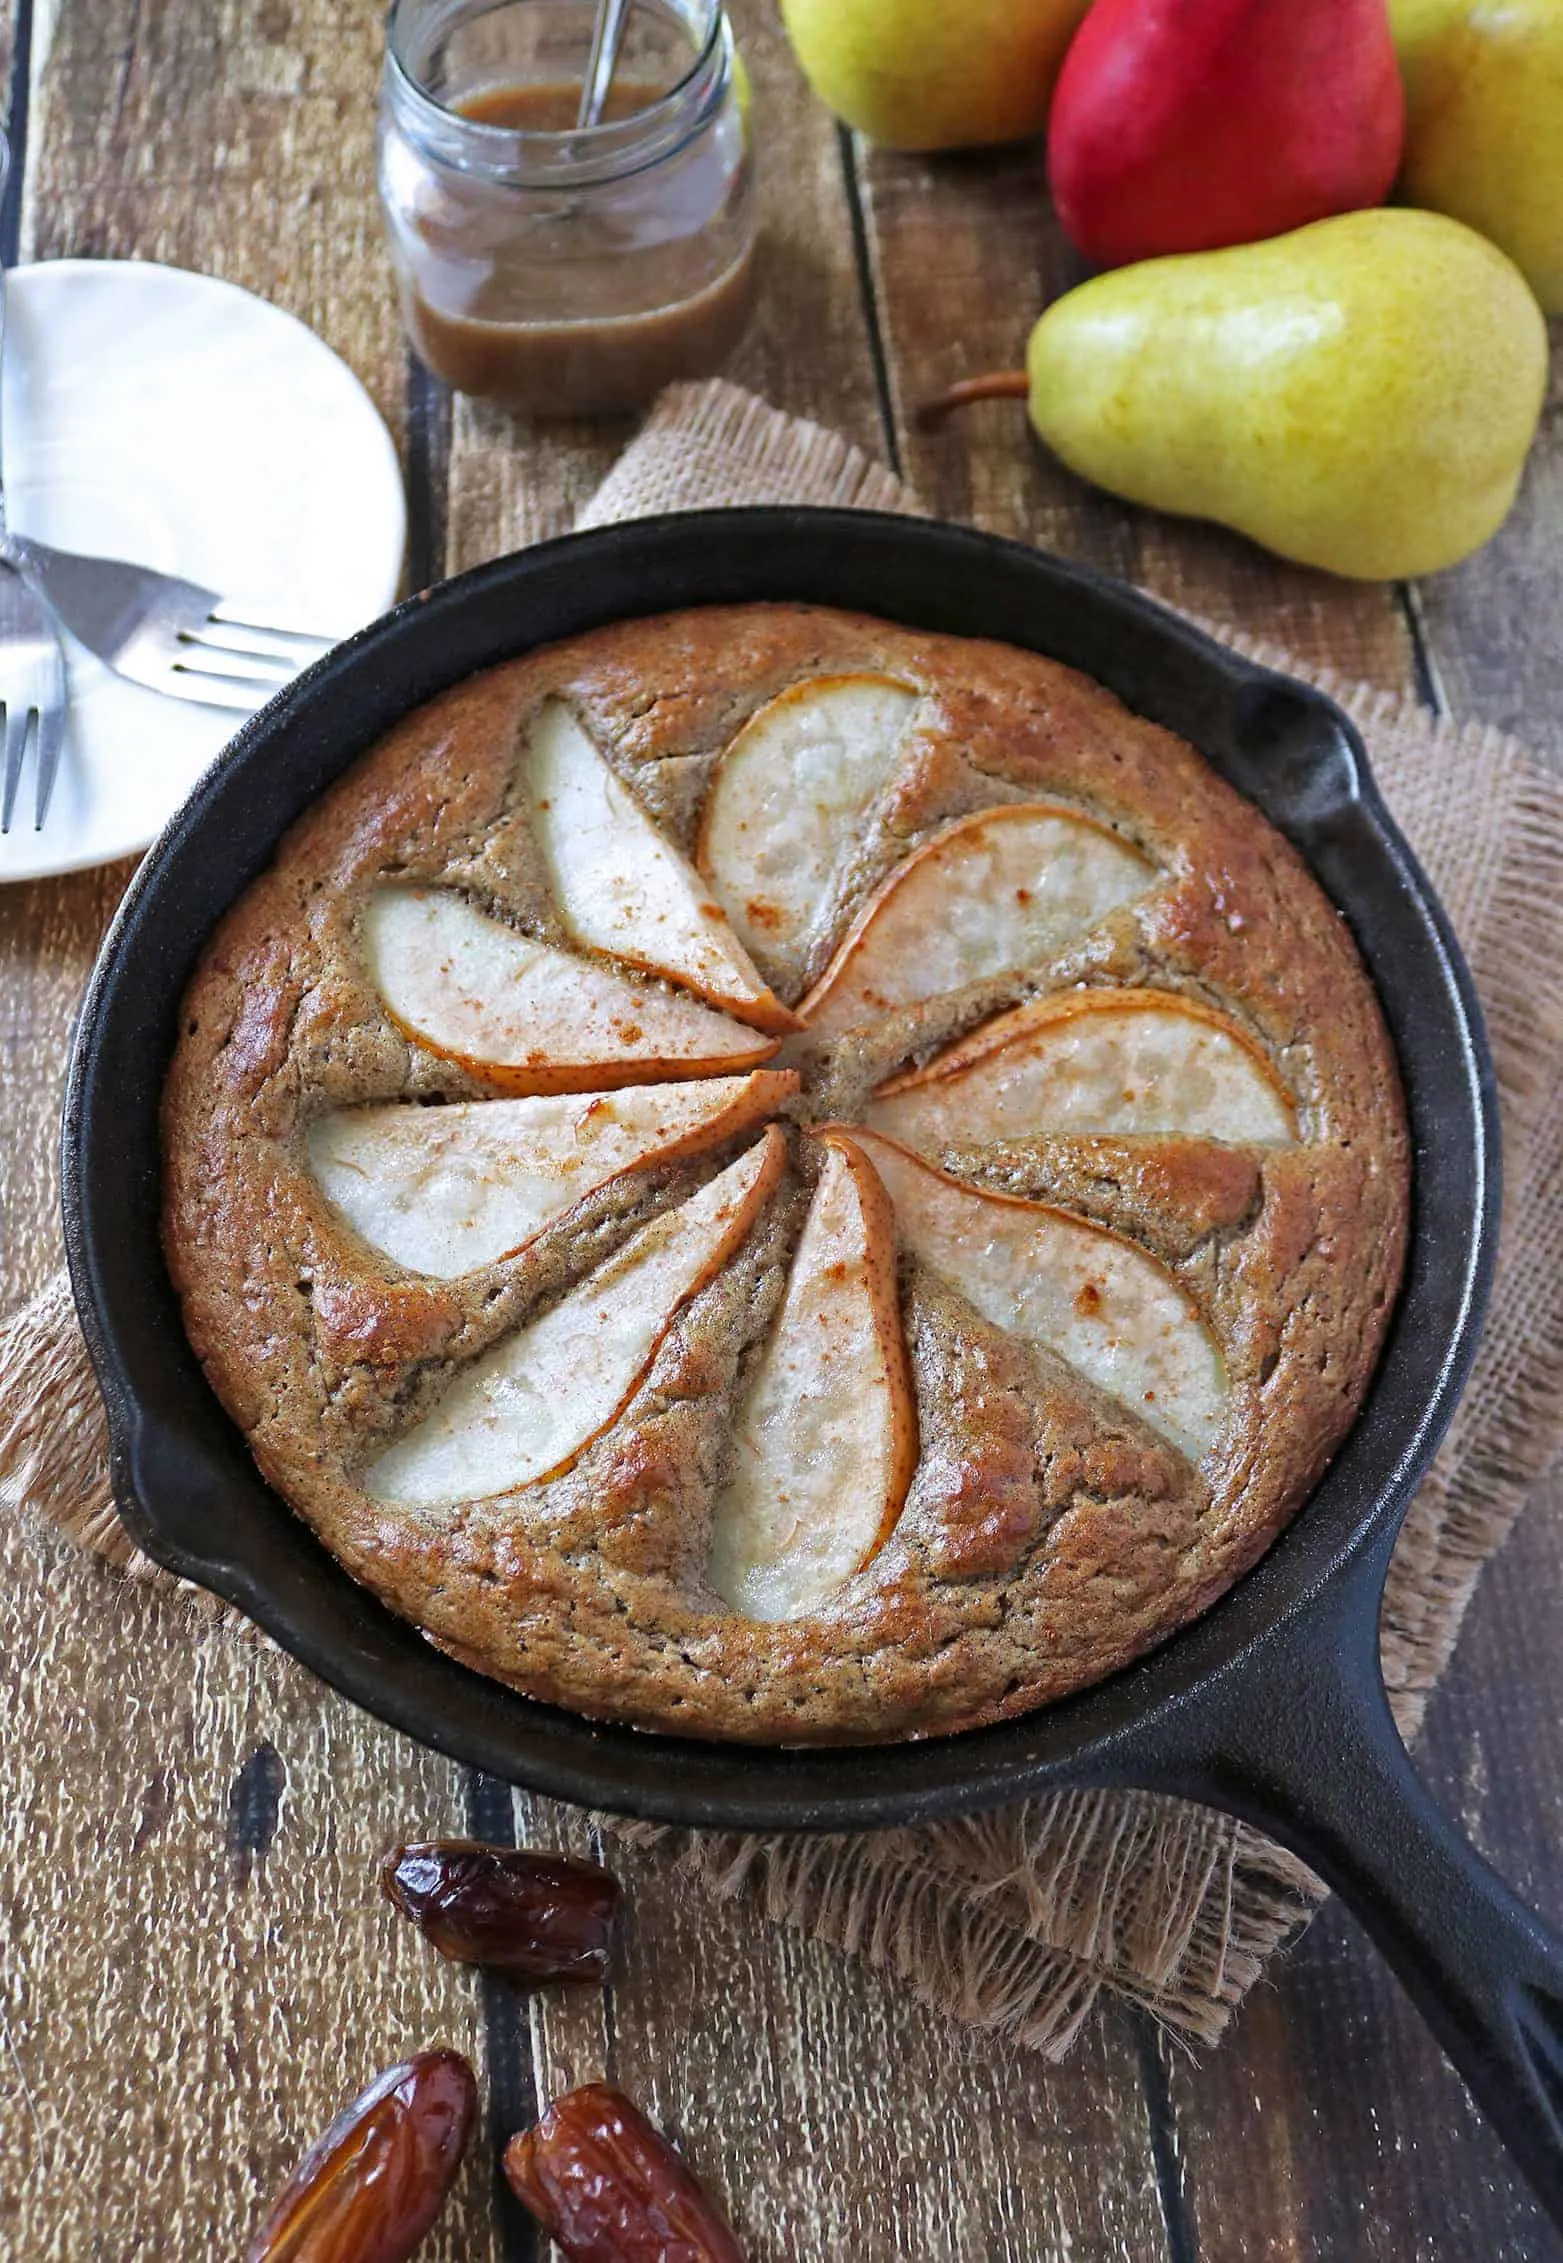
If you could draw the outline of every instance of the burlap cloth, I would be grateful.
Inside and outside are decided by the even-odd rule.
[[[949,2014],[1060,2056],[1104,1988],[1136,2000],[1186,2036],[1214,2041],[1273,1951],[1309,1919],[1323,1890],[1297,1861],[1245,1825],[1149,1794],[1090,1792],[1019,1803],[968,1821],[860,1837],[751,1838],[627,1827],[705,1887],[882,1965]],[[1513,741],[1489,729],[1442,724],[1401,700],[1325,676],[1314,677],[1356,717],[1386,796],[1443,899],[1475,973],[1497,1064],[1504,1119],[1508,1219],[1493,1306],[1476,1372],[1446,1444],[1410,1513],[1389,1580],[1381,1634],[1386,1675],[1402,1727],[1411,1732],[1448,1657],[1478,1572],[1563,1444],[1563,943],[1563,789]],[[594,498],[581,523],[593,525],[672,509],[785,501],[917,511],[917,500],[887,472],[837,437],[721,384],[670,392]],[[44,1516],[134,1578],[175,1586],[129,1544],[109,1501],[103,1418],[62,1273],[0,1329],[0,1501]],[[1226,640],[1301,675],[1297,664],[1222,627]]]

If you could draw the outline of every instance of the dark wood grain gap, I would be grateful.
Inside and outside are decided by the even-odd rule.
[[[507,2140],[516,2130],[531,2126],[538,2118],[539,2104],[534,2076],[530,2018],[525,1998],[504,1981],[487,1973],[480,1975],[494,2200],[500,2231],[500,2251],[505,2263],[536,2263],[543,2250],[537,2225],[513,2194],[503,2175],[502,2158]],[[513,1795],[508,1784],[479,1770],[468,1770],[464,1778],[467,1827],[472,1837],[494,1844],[516,1844]]]
[[[414,594],[445,578],[447,553],[447,495],[452,423],[450,390],[409,351],[406,378],[406,439],[408,506],[407,587]]]
[[[1199,2263],[1198,2238],[1185,2190],[1175,2111],[1161,2037],[1147,2014],[1131,2013],[1131,2018],[1156,2180],[1167,2237],[1168,2263]]]
[[[10,268],[18,261],[30,107],[33,0],[15,0],[12,27],[11,63],[7,93],[6,130],[11,149],[11,165],[0,206],[0,264]]]
[[[851,228],[854,256],[862,301],[885,451],[890,465],[898,478],[904,476],[887,351],[854,138],[850,129],[842,123],[837,129]]]
[[[143,1791],[139,1818],[131,1842],[131,1856],[139,1856],[151,1842],[165,1830],[173,1812],[179,1775],[174,1767],[166,1766],[155,1771]]]
[[[277,1832],[288,1778],[283,1758],[271,1741],[262,1741],[248,1756],[230,1785],[227,1821],[227,1847],[235,1882],[242,1889],[256,1873],[262,1874]]]
[[[142,0],[133,0],[128,29],[122,44],[117,81],[111,111],[113,129],[117,136],[131,102],[133,83],[142,33]]]
[[[620,2079],[617,2016],[612,1976],[602,1991],[603,2031],[603,2071],[606,2080],[617,2083]],[[587,1833],[591,1859],[610,1872],[615,1871],[601,1822],[594,1817],[589,1820]],[[617,1969],[624,1955],[625,1910],[621,1898],[614,1963]]]
[[[530,2016],[526,1999],[496,1975],[479,1973],[491,2189],[502,2263],[537,2263],[544,2246],[537,2225],[512,2192],[503,2174],[503,2153],[511,2134],[536,2122],[539,2111]],[[452,423],[450,390],[408,352],[405,383],[408,518],[407,587],[415,593],[445,577],[447,552],[447,509]],[[514,1798],[510,1785],[480,1770],[463,1771],[462,1787],[467,1830],[472,1837],[493,1844],[516,1845]]]
[[[1449,716],[1449,704],[1433,652],[1427,624],[1414,584],[1397,584],[1396,598],[1407,629],[1411,650],[1415,688],[1418,699],[1429,711],[1438,716]]]

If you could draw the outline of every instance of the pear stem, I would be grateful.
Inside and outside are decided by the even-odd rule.
[[[943,392],[921,403],[916,411],[916,421],[921,428],[929,429],[941,423],[949,413],[972,403],[992,399],[1026,398],[1028,390],[1027,373],[1024,369],[989,373],[958,381]]]

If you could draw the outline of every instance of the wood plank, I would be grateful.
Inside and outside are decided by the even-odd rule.
[[[926,2256],[1150,2258],[1163,2252],[1164,2228],[1134,2055],[1122,2023],[1105,2022],[1088,2036],[1065,2075],[921,2010],[904,1991],[784,1929],[746,1942],[713,1920],[702,1898],[640,1892],[650,1861],[639,1854],[623,1866],[632,1891],[635,1965],[617,1992],[616,2071],[722,2177],[729,2201],[759,2254],[853,2255],[871,2263]],[[654,1977],[677,1970],[702,2015],[692,2028],[683,1997]]]
[[[49,48],[36,54],[22,256],[151,258],[225,277],[294,312],[341,352],[365,383],[395,432],[400,430],[405,367],[375,191],[373,136],[382,46],[379,13],[345,0],[216,0],[64,0],[39,20],[54,27]]]
[[[1553,346],[1552,377],[1542,431],[1528,464],[1516,507],[1495,540],[1462,565],[1419,585],[1417,598],[1434,680],[1453,714],[1486,720],[1512,731],[1563,768],[1563,643],[1555,632],[1563,593],[1563,354],[1563,320],[1550,325]]]
[[[482,2010],[473,1978],[440,1961],[377,1895],[374,1859],[396,1837],[461,1829],[458,1772],[336,1699],[287,1658],[223,1634],[8,1517],[0,1520],[0,1671],[7,1693],[7,1797],[0,1811],[0,2016],[0,2250],[28,2260],[232,2254],[306,2143],[375,2070],[427,2044],[446,2043],[482,2059]],[[433,2263],[501,2263],[485,2158],[477,2151],[428,2254]]]
[[[626,1932],[619,1974],[609,1997],[537,2001],[542,2088],[549,2094],[603,2076],[621,2083],[669,2131],[727,2206],[755,2262],[850,2255],[864,2263],[901,2263],[905,2257],[1146,2263],[1169,2252],[1134,2034],[1126,2018],[1097,2022],[1065,2069],[962,2029],[917,2005],[904,1989],[787,1929],[751,1928],[669,1873],[661,1857],[608,1837],[602,1855],[626,1889]],[[597,1846],[583,1819],[534,1808],[526,1834],[583,1854]]]
[[[1258,1990],[1220,2051],[1201,2067],[1173,2066],[1171,2084],[1199,2255],[1209,2263],[1424,2263],[1554,2263],[1563,2250],[1509,2169],[1506,2158],[1416,2018],[1342,1913],[1332,1905],[1269,1986]]]
[[[1468,2263],[1563,2263],[1563,2235],[1549,2225],[1443,2057],[1352,1922],[1332,1906],[1281,1969],[1276,1987],[1258,1990],[1225,2045],[1200,2068],[1179,2063],[1170,2076],[1190,2195],[1204,2257],[1256,2263],[1315,2263],[1349,2255],[1357,2263],[1402,2263],[1409,2257]],[[1420,1756],[1430,1787],[1552,1925],[1563,1923],[1563,1664],[1563,1596],[1557,1534],[1563,1487],[1554,1482],[1535,1503],[1484,1578],[1452,1670],[1434,1700]]]
[[[29,1295],[60,1263],[58,1212],[58,1126],[64,1066],[80,994],[100,939],[134,867],[121,862],[92,873],[0,888],[0,1117],[7,1129],[0,1147],[0,1293],[7,1307]]]
[[[1036,543],[1139,583],[1173,604],[1281,641],[1302,657],[1378,684],[1397,686],[1410,682],[1410,642],[1393,592],[1363,588],[1284,564],[1235,536],[1116,503],[1064,471],[1026,431],[1018,402],[989,404],[963,412],[933,434],[915,429],[915,406],[964,374],[1020,364],[1028,330],[1043,307],[1079,278],[1080,269],[1048,206],[1040,145],[943,159],[909,158],[857,145],[870,255],[886,341],[898,442],[907,474],[936,511]]]
[[[0,2247],[31,2259],[231,2252],[303,2145],[373,2070],[424,2044],[444,2040],[481,2057],[481,1996],[472,1978],[440,1962],[377,1898],[372,1863],[390,1838],[462,1826],[461,1773],[339,1702],[292,1662],[118,1582],[40,1531],[0,1520],[0,1656],[8,1698],[8,1797],[0,1824],[0,1875],[6,1880],[0,2037]],[[371,141],[378,32],[371,15],[321,0],[245,9],[69,3],[36,67],[24,240],[35,253],[160,257],[227,275],[294,309],[348,356],[394,422],[399,420],[404,374],[373,209]],[[55,1125],[69,1026],[97,941],[131,869],[0,891],[0,1248],[8,1296],[24,1294],[57,1259]],[[477,2156],[429,2254],[446,2260],[500,2257],[485,2162]]]
[[[1547,2223],[1425,2028],[1351,1920],[1331,1907],[1279,1970],[1275,1987],[1257,1990],[1224,2046],[1197,2067],[1179,2059],[1169,2077],[1190,2202],[1205,2257],[1256,2263],[1403,2263],[1408,2256],[1462,2263],[1563,2263],[1563,2235]],[[1563,1578],[1560,1574],[1563,1479],[1553,1478],[1539,1493],[1483,1578],[1453,1663],[1431,1706],[1418,1758],[1431,1789],[1499,1869],[1555,1928],[1563,1919]]]

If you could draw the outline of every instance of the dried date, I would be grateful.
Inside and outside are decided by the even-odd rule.
[[[477,2093],[473,2071],[465,2059],[448,2050],[429,2050],[385,2071],[360,2093],[304,2156],[246,2251],[246,2263],[405,2263],[434,2221],[460,2165],[476,2117]]]
[[[472,1841],[446,1841],[394,1847],[382,1858],[381,1889],[399,1912],[413,1921],[440,1953],[456,1961],[482,1966],[519,1982],[602,1982],[608,1973],[618,1899],[617,1883],[597,1866],[568,1858]]]
[[[745,2263],[734,2234],[676,2151],[624,2094],[608,2084],[590,2084],[560,2097],[533,2129],[516,2134],[506,2149],[503,2166],[512,2189],[573,2263]]]

